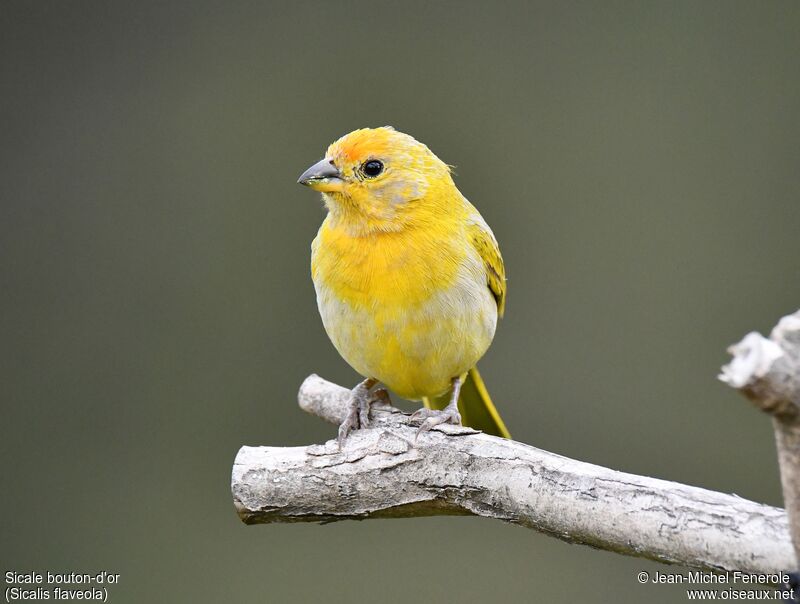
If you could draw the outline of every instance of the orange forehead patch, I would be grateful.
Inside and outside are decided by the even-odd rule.
[[[390,148],[397,145],[399,133],[390,127],[371,129],[367,128],[356,130],[342,137],[330,146],[327,153],[327,157],[342,157],[349,161],[359,161],[372,156],[386,155]]]

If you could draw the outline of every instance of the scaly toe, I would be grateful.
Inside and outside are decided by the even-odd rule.
[[[358,416],[359,420],[360,428],[368,428],[370,424],[369,414],[370,410],[370,401],[363,399],[359,400],[358,412]]]
[[[421,419],[426,419],[435,415],[442,412],[433,410],[423,407],[412,413],[410,417],[411,420],[414,421]]]
[[[370,405],[375,395],[370,392],[370,388],[374,385],[375,381],[369,378],[357,386],[351,391],[351,395],[349,403],[349,411],[344,421],[340,424],[337,439],[340,451],[350,432],[361,428],[367,428],[370,422],[369,417]]]
[[[358,428],[359,411],[357,406],[352,406],[345,419],[339,426],[337,440],[340,451],[344,443],[344,442],[351,431]]]
[[[424,420],[420,426],[416,434],[415,439],[422,433],[430,430],[439,424],[450,423],[456,425],[461,425],[461,416],[457,409],[449,406],[442,410],[433,410],[425,408],[419,410],[412,414],[412,420],[423,418]]]

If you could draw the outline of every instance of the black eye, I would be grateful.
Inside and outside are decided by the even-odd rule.
[[[365,175],[369,177],[376,177],[382,172],[384,167],[382,162],[378,160],[369,160],[362,165],[362,170]]]

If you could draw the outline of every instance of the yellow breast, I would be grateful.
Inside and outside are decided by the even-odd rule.
[[[336,227],[326,220],[312,246],[312,271],[320,313],[326,330],[334,345],[347,362],[362,375],[378,379],[401,396],[411,399],[439,395],[449,388],[450,380],[471,368],[484,353],[493,339],[497,318],[496,303],[487,286],[483,263],[458,223],[440,223],[435,233],[429,228],[411,228],[394,232],[355,236],[342,227]]]

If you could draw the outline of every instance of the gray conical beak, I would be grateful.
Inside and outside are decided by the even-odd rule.
[[[309,186],[333,180],[341,180],[341,173],[335,165],[333,160],[323,159],[310,167],[299,176],[297,183]]]

